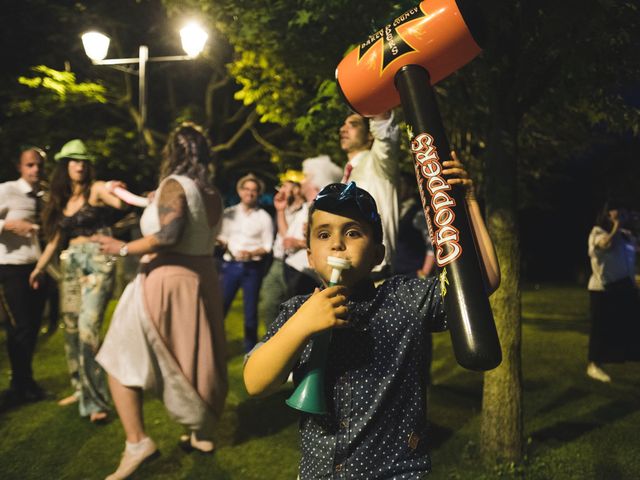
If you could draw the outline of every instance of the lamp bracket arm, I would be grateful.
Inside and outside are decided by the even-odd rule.
[[[150,57],[146,60],[149,62],[161,62],[182,61],[193,60],[198,57],[196,57],[187,55],[178,55],[174,56],[168,56]]]

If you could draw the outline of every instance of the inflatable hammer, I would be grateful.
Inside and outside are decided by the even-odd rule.
[[[479,40],[480,19],[473,0],[424,0],[369,37],[343,59],[336,70],[336,78],[342,95],[353,110],[364,116],[372,116],[402,105],[409,128],[417,181],[440,275],[442,293],[456,359],[463,367],[474,370],[490,370],[501,363],[501,351],[493,317],[485,289],[474,238],[469,223],[463,191],[456,186],[450,186],[442,173],[441,161],[449,158],[450,149],[432,87],[436,83],[463,66],[480,53]]]

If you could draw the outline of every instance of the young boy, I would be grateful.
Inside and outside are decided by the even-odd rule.
[[[352,267],[342,272],[341,285],[318,290],[309,296],[297,296],[284,303],[278,317],[263,340],[248,357],[244,372],[245,386],[252,396],[277,391],[292,370],[297,384],[307,370],[313,334],[333,328],[326,369],[326,392],[330,413],[326,415],[301,414],[302,456],[299,473],[302,480],[319,478],[400,479],[420,478],[430,471],[430,459],[426,450],[426,343],[428,332],[445,330],[447,326],[438,280],[433,278],[421,279],[395,276],[376,288],[370,278],[371,269],[384,258],[381,222],[374,199],[352,182],[347,184],[330,184],[319,193],[309,212],[308,235],[308,256],[310,264],[327,285],[332,269],[327,263],[327,256],[346,258]],[[467,201],[472,225],[479,243],[489,242],[479,250],[494,252],[473,196],[468,194]],[[443,163],[455,177],[450,183],[472,184],[456,159]],[[498,279],[489,273],[490,288],[497,287]],[[485,270],[498,272],[494,255],[487,260],[496,264]]]

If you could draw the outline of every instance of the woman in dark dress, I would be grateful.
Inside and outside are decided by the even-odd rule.
[[[596,380],[609,383],[612,379],[601,367],[601,363],[617,363],[640,360],[640,310],[638,300],[638,291],[635,280],[635,260],[637,248],[637,242],[631,231],[625,228],[628,215],[626,210],[610,204],[603,209],[589,235],[588,248],[592,271],[588,286],[590,293],[591,323],[588,358],[587,375]]]

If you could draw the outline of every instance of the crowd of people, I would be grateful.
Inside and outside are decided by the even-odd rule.
[[[392,111],[371,119],[350,113],[339,130],[339,143],[346,156],[344,168],[325,155],[304,159],[299,170],[283,175],[273,197],[273,217],[258,203],[265,190],[264,180],[250,172],[235,183],[239,202],[226,208],[210,177],[211,146],[200,127],[186,122],[172,132],[164,148],[158,183],[140,219],[141,238],[125,242],[112,235],[115,211],[129,208],[118,192],[127,187],[123,182],[94,180],[94,156],[80,139],[71,140],[52,158],[55,163],[47,192],[40,189],[45,153],[37,147],[24,147],[16,163],[20,178],[0,185],[0,295],[6,315],[7,345],[11,369],[11,387],[2,396],[3,409],[47,398],[48,394],[34,379],[32,363],[49,284],[48,267],[59,258],[60,314],[72,391],[57,401],[61,407],[77,404],[80,416],[98,424],[110,418],[113,406],[124,428],[125,450],[109,480],[125,479],[157,453],[157,445],[146,433],[143,417],[143,393],[148,389],[159,395],[171,417],[186,428],[178,443],[187,451],[214,452],[214,433],[228,394],[227,351],[224,322],[238,291],[242,289],[245,365],[244,381],[250,395],[273,392],[292,375],[296,383],[307,371],[313,335],[330,328],[334,332],[328,368],[329,397],[335,410],[329,416],[302,415],[301,429],[303,453],[299,478],[319,478],[346,466],[347,456],[353,475],[392,475],[429,470],[429,459],[423,443],[426,395],[431,357],[431,332],[447,328],[438,278],[434,273],[434,254],[413,175],[399,172],[399,130]],[[637,312],[637,291],[631,275],[636,246],[630,233],[624,229],[624,212],[610,207],[588,238],[594,274],[591,280],[593,322],[587,375],[602,381],[610,380],[599,364],[640,358],[631,344],[620,347],[616,342],[630,338],[611,334],[611,314],[623,321]],[[465,195],[476,240],[484,242],[481,262],[486,271],[487,293],[496,289],[500,280],[496,257],[472,192]],[[100,336],[107,303],[111,297],[116,258],[140,256],[140,269],[121,295],[104,340]],[[471,192],[474,186],[456,155],[443,163],[443,174]],[[339,286],[329,286],[328,254],[350,261]],[[375,438],[388,439],[385,456],[379,457]],[[260,317],[268,329],[264,339],[258,337]],[[409,449],[396,438],[409,438]],[[348,365],[362,365],[349,374]]]

